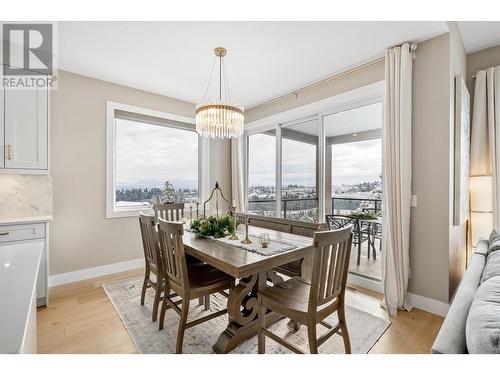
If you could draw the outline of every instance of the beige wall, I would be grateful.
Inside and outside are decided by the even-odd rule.
[[[411,277],[409,285],[409,291],[418,295],[446,302],[448,294],[448,222],[449,202],[448,198],[449,188],[449,87],[448,48],[449,38],[448,33],[419,44],[413,64],[412,156],[412,193],[417,196],[417,207],[412,207],[411,212],[410,241],[410,257]]]
[[[50,228],[50,262],[51,274],[57,274],[139,258],[143,255],[136,218],[127,218],[105,219],[105,176],[106,101],[108,100],[185,116],[194,116],[194,104],[66,72],[59,71],[59,89],[54,91],[52,96],[51,155],[54,196],[54,219]],[[229,186],[228,172],[220,172],[229,169],[223,162],[218,167],[212,170],[213,179]],[[221,153],[227,156],[227,146],[212,148],[214,153]],[[217,154],[210,159],[217,160]]]
[[[341,74],[336,78],[322,84],[299,92],[269,103],[248,109],[245,114],[245,122],[248,123],[297,107],[307,104],[348,91],[380,81],[384,79],[384,61],[380,60],[369,65],[346,74]]]

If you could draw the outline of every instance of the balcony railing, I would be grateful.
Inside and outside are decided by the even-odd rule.
[[[318,202],[318,198],[290,199],[282,199],[282,204],[281,217],[306,221],[317,222],[319,218]],[[365,209],[377,212],[381,211],[381,199],[349,197],[332,197],[332,214],[349,214],[357,210],[361,210]],[[248,201],[248,212],[265,216],[275,216],[276,203],[276,199],[268,200],[252,200]]]
[[[293,199],[287,198],[281,200],[282,204],[282,217],[293,219],[313,222],[318,221],[318,198],[313,198]],[[250,200],[248,203],[248,212],[266,216],[275,216],[275,204],[276,200]]]
[[[375,213],[381,212],[381,200],[379,199],[368,198],[348,197],[332,197],[332,214],[349,214],[355,211],[360,210],[367,209],[375,211]]]

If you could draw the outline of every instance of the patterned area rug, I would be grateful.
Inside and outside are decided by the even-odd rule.
[[[140,297],[142,282],[142,276],[103,285],[105,291],[128,331],[139,353],[150,354],[175,353],[175,347],[178,324],[178,314],[171,309],[167,310],[163,331],[158,331],[158,322],[152,323],[151,318],[152,301],[154,297],[153,290],[149,287],[144,306],[140,306]],[[369,351],[389,326],[390,322],[346,305],[346,315],[353,353],[363,354]],[[183,353],[204,354],[213,353],[212,347],[220,334],[227,326],[227,315],[224,315],[186,330],[183,348]],[[308,352],[307,330],[303,325],[297,333],[289,333],[287,326],[288,319],[284,318],[277,322],[270,327],[271,331],[288,340]],[[220,295],[213,295],[211,299],[211,310],[205,313],[197,300],[191,301],[190,311],[188,322],[209,313],[226,307],[226,299]],[[342,337],[335,335],[319,347],[319,352],[325,354],[344,354],[344,349]],[[238,353],[257,354],[257,338],[253,337],[238,346],[232,353]],[[279,354],[292,352],[266,337],[266,353]],[[336,325],[336,314],[332,314],[326,321]],[[318,324],[318,336],[325,332],[326,328]]]

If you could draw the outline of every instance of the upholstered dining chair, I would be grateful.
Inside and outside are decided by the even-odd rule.
[[[164,288],[165,274],[163,264],[161,258],[158,240],[155,228],[155,217],[151,215],[146,215],[141,212],[139,215],[139,221],[144,253],[145,265],[145,269],[144,278],[141,295],[141,305],[144,305],[145,295],[147,288],[152,287],[155,291],[155,296],[153,304],[152,319],[154,323],[157,319],[159,303],[162,297],[161,295]],[[150,277],[153,273],[154,278]]]
[[[258,314],[259,323],[258,338],[258,354],[265,353],[265,336],[269,337],[295,353],[304,353],[300,348],[286,341],[266,328],[266,311],[270,310],[307,326],[310,353],[318,354],[318,347],[334,334],[339,334],[343,339],[346,353],[351,353],[350,340],[345,318],[345,294],[352,241],[352,225],[340,230],[316,232],[313,238],[314,249],[313,270],[311,282],[299,277],[294,277],[279,285],[267,288],[257,294],[259,307]],[[338,324],[332,325],[323,320],[335,312],[338,314]],[[318,339],[316,329],[318,323],[329,329]]]
[[[227,313],[227,309],[221,310],[190,322],[187,322],[190,300],[216,293],[228,296],[225,290],[232,288],[235,282],[234,278],[219,270],[207,264],[202,263],[187,265],[183,241],[184,230],[182,223],[166,221],[160,218],[158,231],[161,251],[164,261],[166,279],[164,295],[160,318],[160,330],[163,329],[164,318],[167,306],[171,308],[179,314],[180,318],[176,346],[176,353],[181,353],[182,349],[185,329],[192,327]],[[179,301],[173,301],[169,294],[172,289],[181,299],[181,309],[178,305]]]

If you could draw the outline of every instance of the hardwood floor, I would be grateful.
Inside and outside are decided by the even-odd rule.
[[[105,283],[142,274],[142,269],[126,272],[51,288],[50,293],[51,301],[50,308],[38,308],[38,353],[136,353],[135,347],[121,321],[107,297],[101,285]],[[389,318],[385,310],[380,307],[380,295],[370,291],[361,289],[357,292],[347,291],[346,296],[347,304],[380,317],[391,320],[392,324],[369,353],[429,353],[435,337],[443,321],[441,317],[416,309],[410,312],[399,312],[397,318]]]

